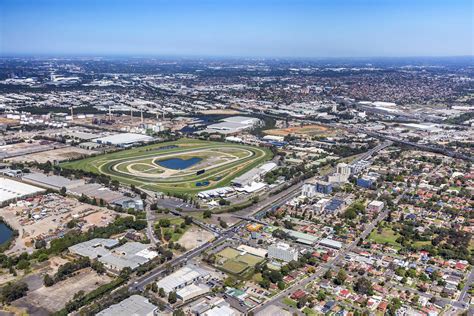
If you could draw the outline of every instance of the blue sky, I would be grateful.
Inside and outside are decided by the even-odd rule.
[[[20,54],[117,55],[146,55],[288,57],[360,57],[383,56],[443,56],[474,55],[474,9],[472,0],[258,0],[61,0],[0,0],[0,55]]]

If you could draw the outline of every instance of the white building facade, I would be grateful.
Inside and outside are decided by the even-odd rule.
[[[268,249],[268,256],[269,258],[281,260],[287,262],[294,261],[298,260],[298,251],[289,245],[285,243],[278,243],[271,245]]]

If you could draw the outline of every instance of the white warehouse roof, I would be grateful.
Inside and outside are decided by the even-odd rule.
[[[341,242],[333,240],[333,239],[326,238],[319,240],[319,245],[331,248],[340,249],[341,249],[343,245]]]
[[[186,266],[182,268],[160,280],[157,283],[158,288],[163,288],[167,294],[168,293],[174,291],[179,288],[183,287],[189,283],[195,280],[209,275],[209,272],[203,269],[197,267],[191,266]]]
[[[157,309],[155,305],[151,304],[148,299],[142,296],[138,295],[133,295],[128,298],[116,304],[109,307],[101,312],[97,313],[98,316],[131,316],[129,315],[138,316],[152,316]]]
[[[122,134],[117,134],[103,137],[95,139],[94,141],[98,143],[106,144],[119,145],[124,145],[142,142],[149,142],[153,140],[154,140],[154,138],[150,136],[140,134],[128,133],[120,133]]]
[[[41,173],[33,173],[35,172],[23,175],[22,179],[27,182],[31,182],[31,183],[55,189],[61,189],[63,186],[67,189],[80,186],[85,184],[85,181],[81,179],[79,180],[71,180],[67,178],[61,176],[53,175],[48,175]]]
[[[259,118],[240,116],[231,116],[233,117],[229,117],[222,120],[224,122],[229,122],[242,124],[247,125],[251,125],[255,124],[259,122]]]
[[[36,194],[45,191],[45,190],[35,186],[16,181],[6,178],[0,178],[0,203],[15,199],[24,197],[30,195]]]
[[[277,164],[273,162],[268,162],[259,167],[259,168],[263,174],[264,174],[272,170],[277,167]]]
[[[133,270],[149,261],[158,255],[158,253],[149,249],[149,245],[136,242],[128,242],[116,248],[112,248],[120,243],[114,239],[108,239],[97,238],[69,247],[69,252],[94,259],[96,258],[108,268],[114,270],[119,271],[126,267],[129,267]]]
[[[194,284],[190,284],[181,289],[176,292],[178,298],[179,298],[185,302],[198,296],[209,292],[211,290],[210,289],[207,285],[203,284],[197,284],[199,285]]]

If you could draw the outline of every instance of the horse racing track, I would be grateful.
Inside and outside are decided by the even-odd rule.
[[[62,168],[77,169],[107,175],[125,184],[131,184],[147,190],[165,192],[192,193],[227,185],[233,179],[271,158],[272,154],[268,149],[257,147],[228,143],[204,141],[191,139],[181,139],[177,141],[157,144],[125,150],[61,164]]]

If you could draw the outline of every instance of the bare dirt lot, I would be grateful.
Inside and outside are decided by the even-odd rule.
[[[82,228],[83,231],[85,231],[89,229],[89,228],[93,226],[104,227],[106,226],[113,221],[116,215],[116,212],[106,209],[102,209],[92,213],[82,218],[86,223]]]
[[[191,228],[187,230],[179,240],[178,243],[185,247],[187,249],[193,249],[213,239],[213,234],[209,232],[198,227],[192,226]]]
[[[14,276],[10,273],[8,269],[0,269],[0,286],[8,282],[20,279],[28,284],[29,289],[32,290],[36,289],[42,286],[43,278],[43,274],[47,273],[52,274],[56,273],[59,267],[69,261],[67,259],[59,257],[52,257],[47,261],[35,264],[31,266],[31,271],[26,273],[22,270],[17,270],[18,276]]]
[[[217,214],[213,214],[211,218],[204,219],[203,221],[207,223],[217,225],[215,226],[220,226],[220,218],[230,226],[233,225],[239,221],[240,219],[235,217],[233,213],[215,213]]]
[[[316,125],[314,124],[312,125],[308,125],[300,127],[291,127],[280,129],[274,129],[263,131],[266,133],[265,134],[277,136],[284,136],[292,134],[306,135],[311,136],[321,135],[325,135],[333,133],[334,131],[326,127],[320,125]]]
[[[76,293],[82,290],[86,293],[91,291],[106,283],[110,282],[112,278],[106,275],[98,275],[93,269],[88,268],[78,272],[76,275],[58,283],[50,287],[41,287],[28,293],[27,296],[20,299],[14,302],[13,305],[19,307],[27,309],[30,315],[48,315],[63,308],[67,302],[73,298]]]
[[[46,151],[55,149],[59,148],[68,147],[67,145],[61,143],[48,141],[34,141],[32,142],[27,142],[17,143],[0,146],[0,158],[7,158],[19,156],[25,156],[25,157],[34,153]]]
[[[97,153],[96,151],[88,150],[76,147],[68,147],[62,148],[36,153],[28,154],[10,158],[8,160],[12,162],[32,162],[45,163],[48,161],[52,162],[56,160],[57,161],[63,161],[73,159],[78,159],[82,157],[86,157],[93,154]]]
[[[17,120],[11,119],[4,117],[0,117],[0,124],[5,124],[9,126],[12,126],[19,125],[20,122]]]

